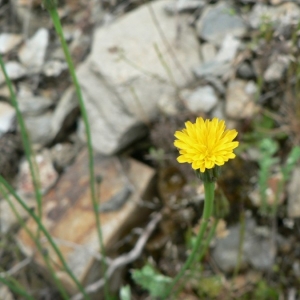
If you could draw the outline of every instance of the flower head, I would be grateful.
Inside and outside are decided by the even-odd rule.
[[[185,123],[186,128],[181,131],[176,131],[175,134],[176,139],[174,144],[179,150],[180,155],[177,159],[179,163],[191,163],[193,169],[198,170],[200,169],[200,172],[205,172],[205,169],[211,169],[216,166],[221,166],[230,159],[236,158],[233,151],[239,144],[239,142],[233,140],[238,134],[236,130],[225,130],[225,122],[214,118],[211,120],[203,120],[203,118],[199,117],[194,124],[189,121]]]

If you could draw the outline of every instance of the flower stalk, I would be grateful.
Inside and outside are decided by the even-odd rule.
[[[174,279],[170,287],[169,292],[170,293],[178,282],[182,277],[186,271],[190,268],[193,263],[199,252],[200,247],[209,222],[210,217],[211,217],[213,212],[214,194],[214,189],[215,185],[214,181],[207,180],[209,181],[204,181],[205,195],[204,207],[201,224],[200,229],[197,236],[196,242],[191,253],[183,266],[180,271]]]

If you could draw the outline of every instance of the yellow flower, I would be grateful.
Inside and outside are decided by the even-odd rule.
[[[211,169],[215,167],[215,165],[220,166],[229,160],[235,158],[235,155],[232,150],[239,145],[239,142],[233,140],[238,134],[236,130],[225,130],[225,122],[217,119],[209,120],[204,121],[203,118],[199,117],[194,124],[189,121],[185,123],[186,128],[181,131],[176,131],[175,134],[176,139],[174,145],[179,149],[180,155],[177,159],[179,163],[191,163],[193,169],[198,170],[199,168],[201,172],[205,172],[205,169]]]

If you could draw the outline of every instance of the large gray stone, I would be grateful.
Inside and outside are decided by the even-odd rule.
[[[216,45],[220,45],[227,34],[232,35],[236,37],[240,37],[244,35],[246,31],[246,26],[242,18],[236,14],[232,13],[233,8],[229,4],[225,2],[221,2],[215,5],[209,5],[204,11],[197,23],[197,32],[199,37]]]
[[[192,29],[188,27],[185,16],[181,16],[179,20],[182,30],[181,34],[177,37],[176,18],[164,14],[164,6],[171,2],[164,0],[146,4],[126,15],[107,27],[101,27],[96,31],[90,57],[78,70],[78,77],[83,90],[84,97],[91,126],[94,148],[104,154],[112,154],[144,134],[144,123],[156,117],[158,112],[158,99],[170,88],[174,90],[187,84],[192,78],[191,68],[200,62],[197,38],[194,35]],[[163,33],[167,44],[160,34],[160,29]],[[173,52],[176,57],[176,64],[173,58]],[[159,25],[157,29],[156,19]]]
[[[241,260],[240,267],[244,267],[249,264],[256,269],[264,271],[270,270],[273,265],[276,253],[276,246],[269,231],[263,227],[257,227],[254,220],[250,218],[246,220],[244,238],[242,243]],[[234,270],[238,261],[240,242],[241,225],[239,224],[228,228],[229,233],[225,238],[221,238],[217,240],[216,246],[212,254],[215,261],[222,270],[226,272],[230,272]]]

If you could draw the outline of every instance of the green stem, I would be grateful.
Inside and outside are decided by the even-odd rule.
[[[209,232],[207,237],[204,242],[201,248],[200,253],[198,258],[198,262],[200,263],[208,249],[210,243],[215,234],[216,229],[219,221],[219,219],[214,219],[214,222]],[[183,280],[182,285],[181,283],[180,288],[177,289],[176,294],[176,299],[180,297],[178,296],[183,287],[184,287],[185,283],[186,280]],[[192,269],[192,273],[190,278],[193,278],[193,275],[195,271],[195,267],[193,268]]]
[[[78,98],[80,108],[83,120],[85,127],[87,139],[87,143],[89,158],[89,166],[90,184],[92,203],[95,216],[97,230],[100,247],[102,254],[104,258],[102,261],[102,270],[104,275],[105,281],[104,290],[106,299],[110,299],[108,288],[107,277],[106,270],[107,270],[105,258],[106,256],[104,247],[103,238],[100,220],[99,211],[99,204],[97,200],[95,187],[96,183],[94,171],[94,158],[90,126],[87,113],[83,99],[81,90],[76,74],[74,66],[63,32],[59,16],[56,9],[55,5],[49,5],[45,7],[47,7],[50,15],[52,19],[56,32],[59,36],[60,40],[68,66],[72,80],[74,84],[76,93]]]
[[[205,195],[204,209],[202,217],[200,230],[199,230],[195,245],[190,255],[186,261],[184,265],[180,271],[174,279],[169,289],[169,294],[184,274],[186,270],[190,268],[196,257],[198,252],[199,252],[199,248],[203,239],[208,223],[213,211],[214,193],[214,182],[208,181],[204,181]]]
[[[43,249],[43,248],[38,238],[35,237],[32,232],[31,232],[22,218],[19,214],[14,205],[10,199],[8,194],[6,190],[4,189],[2,185],[0,185],[0,192],[4,197],[8,203],[11,209],[15,215],[18,220],[18,221],[21,226],[34,242],[35,243],[47,266],[53,278],[55,283],[59,290],[63,298],[63,299],[67,300],[70,298],[69,297],[65,289],[56,275],[56,274],[53,268],[50,263],[48,255]]]
[[[32,155],[33,153],[25,123],[18,105],[11,81],[7,74],[5,66],[1,54],[0,57],[0,64],[8,87],[10,92],[11,102],[15,109],[16,113],[17,120],[20,127],[21,136],[27,161],[28,161],[34,187],[35,193],[38,209],[38,215],[41,219],[42,213],[42,194],[41,194],[39,178],[36,166],[35,160]]]
[[[0,178],[0,183],[4,185],[4,186],[9,192],[24,209],[34,220],[37,224],[41,232],[43,232],[46,238],[52,247],[54,251],[58,257],[65,270],[69,275],[70,277],[74,282],[81,293],[83,294],[84,298],[90,300],[90,298],[87,294],[82,286],[67,264],[62,254],[52,238],[50,234],[41,222],[39,218],[22,200],[14,190],[1,175]]]
[[[30,295],[27,292],[23,287],[19,286],[16,285],[9,280],[4,279],[6,278],[0,277],[0,282],[7,286],[9,289],[28,300],[34,300],[34,298]]]

